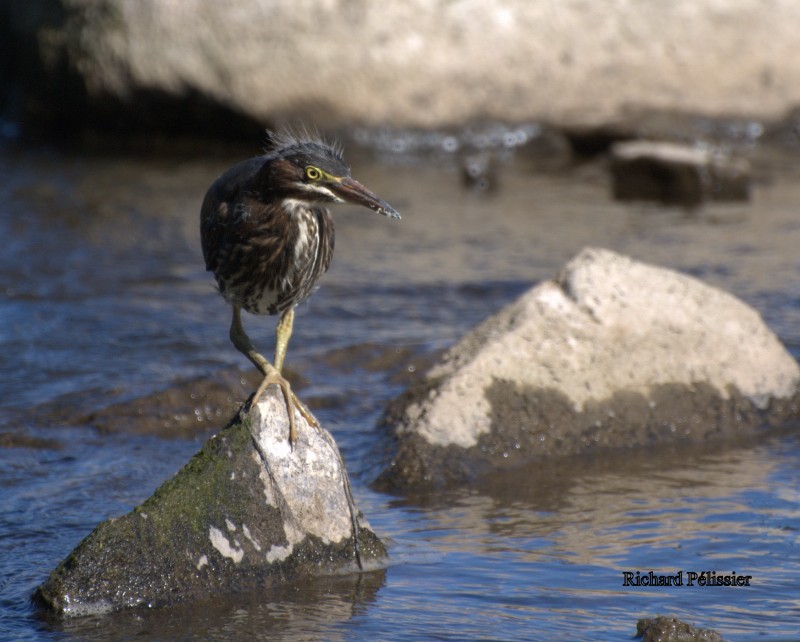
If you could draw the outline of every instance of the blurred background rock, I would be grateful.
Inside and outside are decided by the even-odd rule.
[[[478,120],[549,122],[561,126],[594,126],[623,119],[628,109],[674,110],[714,115],[776,119],[800,103],[800,58],[797,53],[800,4],[792,0],[620,0],[615,2],[500,0],[409,0],[401,2],[374,2],[367,0],[53,0],[0,0],[0,97],[5,123],[26,121],[67,135],[86,126],[116,132],[147,129],[204,135],[246,136],[287,119],[312,122],[324,129],[349,125],[437,128]]]

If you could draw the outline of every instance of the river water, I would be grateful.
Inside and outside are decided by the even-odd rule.
[[[391,563],[379,571],[291,585],[276,591],[159,611],[143,611],[58,622],[40,618],[28,599],[37,585],[99,522],[130,510],[179,469],[226,420],[253,385],[246,362],[228,341],[229,311],[201,262],[197,216],[204,191],[222,170],[259,150],[206,146],[133,153],[123,143],[111,152],[65,151],[46,147],[0,150],[0,490],[0,640],[243,639],[298,640],[628,640],[635,632],[637,618],[664,614],[718,630],[729,640],[800,640],[800,450],[792,430],[747,443],[635,453],[498,477],[480,485],[419,497],[395,497],[371,491],[381,439],[375,428],[384,407],[443,348],[538,281],[549,278],[583,246],[599,246],[687,272],[754,305],[796,358],[800,352],[800,153],[783,149],[749,149],[757,180],[750,203],[709,204],[696,210],[611,202],[607,169],[601,161],[577,164],[555,171],[536,171],[524,162],[500,163],[494,191],[465,190],[456,163],[376,154],[348,146],[354,175],[404,214],[399,223],[347,205],[336,207],[336,257],[316,294],[298,310],[287,362],[300,395],[337,439],[352,477],[356,502],[391,549]],[[748,587],[624,587],[623,572],[663,573],[712,571],[752,576]],[[266,355],[271,352],[274,318],[245,317],[245,326]]]

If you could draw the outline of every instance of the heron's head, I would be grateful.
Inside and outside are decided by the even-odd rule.
[[[363,206],[391,218],[399,219],[400,215],[396,210],[352,177],[339,149],[322,141],[309,138],[301,138],[287,133],[275,134],[269,133],[266,159],[262,175],[265,189],[286,201],[301,202],[310,204],[348,202]]]

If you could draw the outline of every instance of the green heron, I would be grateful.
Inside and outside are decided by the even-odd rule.
[[[268,132],[264,155],[239,163],[216,179],[205,196],[201,210],[201,243],[207,270],[213,272],[221,294],[234,309],[229,335],[235,347],[244,354],[264,376],[249,405],[254,406],[269,384],[278,384],[284,397],[290,424],[289,444],[294,444],[297,438],[294,416],[295,407],[311,425],[318,426],[316,420],[294,394],[281,372],[293,325],[295,305],[309,296],[320,276],[328,269],[334,249],[334,227],[332,217],[323,204],[348,202],[361,205],[388,217],[399,219],[400,215],[388,204],[351,177],[340,150],[310,136]],[[282,315],[276,327],[275,357],[272,364],[257,351],[242,326],[241,309],[254,314]]]

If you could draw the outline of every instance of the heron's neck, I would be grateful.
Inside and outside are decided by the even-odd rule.
[[[310,212],[313,207],[307,201],[291,198],[284,198],[281,204],[284,211],[292,218],[296,218]]]

